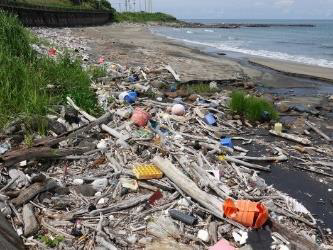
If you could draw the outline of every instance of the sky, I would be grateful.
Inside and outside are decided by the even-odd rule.
[[[173,15],[181,19],[333,19],[333,0],[153,0],[153,11],[165,12]],[[109,0],[117,10],[119,7],[119,3],[125,2],[125,0]],[[136,0],[136,10],[138,10],[141,2],[141,8],[144,9],[144,2],[149,0]],[[125,5],[121,5],[123,10],[124,6]],[[134,2],[134,0],[129,1]]]

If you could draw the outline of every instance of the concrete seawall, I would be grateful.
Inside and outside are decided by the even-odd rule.
[[[44,8],[35,8],[19,6],[13,6],[6,4],[2,4],[0,1],[0,9],[16,14],[25,26],[30,26],[61,27],[87,26],[92,25],[101,25],[113,20],[113,12],[95,11],[67,10],[52,9]]]

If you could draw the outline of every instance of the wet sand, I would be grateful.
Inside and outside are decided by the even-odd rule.
[[[250,57],[249,60],[252,63],[266,67],[290,75],[295,76],[299,76],[313,79],[317,79],[327,81],[333,82],[333,69],[331,68],[326,68],[322,67],[303,64],[285,61],[268,59],[269,58],[254,57]]]

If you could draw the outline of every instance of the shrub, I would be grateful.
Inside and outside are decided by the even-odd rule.
[[[123,12],[121,13],[117,12],[115,16],[117,22],[142,22],[140,23],[149,22],[174,22],[178,20],[174,17],[170,15],[164,13],[158,12],[154,13],[140,12]]]
[[[256,121],[261,121],[265,120],[265,111],[267,114],[269,119],[275,120],[278,119],[278,114],[274,107],[272,103],[269,102],[263,98],[259,98],[254,96],[247,96],[245,92],[239,91],[233,91],[231,95],[231,100],[229,105],[231,110],[235,113],[244,116],[249,120],[253,122]]]

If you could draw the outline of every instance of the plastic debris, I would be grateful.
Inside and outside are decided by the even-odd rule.
[[[233,146],[232,139],[230,138],[222,138],[220,141],[221,145],[232,148]]]
[[[0,155],[5,153],[6,152],[10,149],[11,149],[11,147],[10,143],[6,142],[0,145]]]
[[[154,205],[156,201],[162,198],[163,197],[163,193],[162,195],[161,191],[157,190],[159,191],[157,191],[149,198],[148,202],[150,205]]]
[[[150,115],[142,109],[140,108],[136,108],[134,111],[133,115],[132,115],[131,119],[134,123],[135,124],[139,126],[146,126],[150,118]]]
[[[56,56],[57,50],[54,48],[50,48],[48,52],[48,55],[51,57]]]
[[[197,238],[201,239],[202,241],[207,242],[209,241],[209,235],[208,231],[204,230],[199,230],[197,236]]]
[[[169,209],[169,214],[173,219],[181,221],[186,224],[189,225],[194,225],[197,220],[197,218],[190,215],[186,214],[174,209],[170,210]]]
[[[214,245],[208,248],[210,249],[207,250],[235,250],[235,249],[227,240],[223,239],[219,241]]]
[[[234,201],[229,198],[224,201],[223,207],[224,215],[229,218],[238,222],[245,226],[253,228],[259,228],[264,225],[268,218],[268,211],[265,205],[261,203],[257,202],[253,202],[248,200],[242,200]]]
[[[98,64],[102,64],[106,61],[105,60],[104,56],[100,56],[102,57],[99,57],[98,62]]]
[[[128,92],[125,96],[124,99],[124,101],[125,101],[130,104],[132,104],[136,102],[138,96],[137,92],[133,91]]]
[[[206,124],[214,126],[217,126],[217,122],[215,116],[211,113],[209,113],[205,115],[204,120]]]
[[[137,179],[141,180],[148,179],[158,179],[162,178],[163,175],[163,171],[162,173],[159,168],[154,165],[141,165],[133,168],[133,172]]]
[[[185,113],[185,109],[184,105],[180,104],[177,104],[173,105],[173,106],[171,110],[171,113],[174,115],[183,116]]]
[[[274,129],[276,133],[282,133],[282,124],[280,123],[275,123]]]
[[[122,185],[122,187],[130,189],[136,191],[138,189],[138,185],[137,181],[132,179],[126,178],[120,178],[120,181]]]
[[[74,185],[82,185],[84,182],[84,180],[82,179],[74,179],[72,183]]]
[[[232,235],[235,241],[239,243],[240,245],[244,245],[246,242],[248,238],[248,233],[244,231],[240,230],[238,232],[234,231],[233,230]]]

